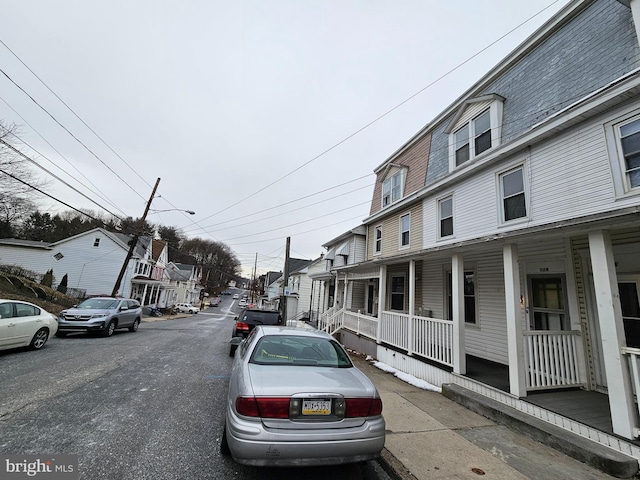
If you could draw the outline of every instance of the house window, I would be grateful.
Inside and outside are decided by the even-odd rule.
[[[530,328],[533,330],[549,330],[553,331],[570,330],[569,319],[566,310],[566,306],[564,280],[563,276],[555,276],[533,277],[529,277],[530,301]]]
[[[401,170],[391,177],[387,179],[383,182],[382,193],[382,207],[385,207],[398,200],[401,199],[404,186],[404,172],[405,171]]]
[[[453,200],[451,196],[447,198],[443,199],[438,202],[439,207],[440,229],[439,233],[441,238],[453,235]]]
[[[620,126],[619,130],[620,138],[620,147],[623,164],[622,166],[625,176],[626,190],[640,187],[640,118]]]
[[[456,167],[479,155],[492,147],[491,128],[491,120],[490,109],[486,109],[485,111],[454,132],[453,136],[455,161]]]
[[[374,251],[375,255],[381,253],[382,241],[382,226],[376,226],[375,229]]]
[[[59,252],[54,255],[54,259],[58,261],[62,259],[63,257],[64,259],[64,255],[60,252]]]
[[[449,147],[449,166],[451,171],[500,144],[502,128],[502,118],[504,98],[496,94],[490,94],[470,99],[462,103],[443,132],[448,135]]]
[[[491,140],[491,129],[490,112],[488,108],[484,113],[477,117],[473,120],[474,140],[474,152],[476,156],[491,148],[492,145]]]
[[[93,245],[94,247],[98,247],[100,243],[100,238],[96,238],[94,241]]]
[[[405,280],[404,276],[392,276],[391,281],[391,310],[402,311],[404,310],[405,302]]]
[[[407,214],[400,217],[400,247],[408,247],[410,244],[410,214]]]
[[[475,272],[472,270],[464,270],[464,319],[466,324],[477,324],[476,307],[475,282]],[[448,319],[452,320],[453,305],[452,302],[452,273],[448,271]]]
[[[466,125],[454,133],[455,151],[455,165],[458,166],[469,160],[470,156],[469,135],[469,127],[470,126]]]
[[[500,188],[502,204],[502,220],[506,222],[527,216],[525,189],[524,170],[522,166],[513,169],[500,175]]]

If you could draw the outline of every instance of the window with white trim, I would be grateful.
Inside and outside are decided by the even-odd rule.
[[[448,197],[438,201],[439,229],[439,237],[442,238],[453,235],[453,196]]]
[[[569,318],[565,293],[566,291],[564,276],[560,275],[556,276],[529,276],[528,279],[530,295],[530,330],[540,330],[563,331],[570,330]]]
[[[640,119],[636,119],[632,121],[621,125],[618,127],[619,139],[620,158],[625,179],[625,190],[629,190],[640,187]]]
[[[477,325],[477,315],[475,285],[475,271],[465,269],[464,274],[464,318],[465,324]],[[448,270],[447,275],[448,279],[447,290],[448,310],[447,315],[449,320],[452,320],[453,311],[452,296],[452,272]]]
[[[404,188],[404,170],[400,170],[395,174],[384,181],[382,187],[382,207],[385,207],[401,199]]]
[[[397,311],[404,311],[405,305],[405,276],[392,276],[391,279],[390,304],[390,309]]]
[[[411,220],[410,213],[404,215],[400,217],[400,247],[408,247],[410,244],[410,226]]]
[[[374,254],[380,254],[382,249],[382,226],[376,226],[375,229],[374,250]]]
[[[448,126],[444,129],[444,133],[449,135],[449,165],[451,171],[489,150],[499,145],[501,140],[503,104],[504,98],[496,94],[490,94],[471,99],[462,104]]]
[[[515,168],[499,175],[499,184],[501,203],[501,208],[502,222],[506,223],[518,219],[527,217],[527,205],[524,170],[524,166],[519,166]]]

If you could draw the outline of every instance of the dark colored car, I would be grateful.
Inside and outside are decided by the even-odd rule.
[[[282,317],[278,311],[253,309],[245,309],[240,316],[235,318],[235,324],[232,335],[230,350],[230,356],[234,356],[236,350],[238,346],[249,334],[257,325],[283,325]]]

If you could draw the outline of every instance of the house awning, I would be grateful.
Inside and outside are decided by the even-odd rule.
[[[338,256],[339,255],[348,256],[349,254],[350,248],[349,250],[350,244],[348,241],[341,245],[337,251]]]
[[[334,260],[335,258],[335,253],[336,249],[335,248],[331,248],[324,257],[325,260]]]

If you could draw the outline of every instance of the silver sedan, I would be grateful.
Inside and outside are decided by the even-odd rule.
[[[385,441],[385,423],[382,413],[382,401],[373,383],[353,365],[347,353],[333,337],[323,332],[276,326],[257,326],[238,348],[230,377],[225,426],[221,444],[221,451],[232,456],[238,463],[261,466],[298,466],[339,464],[365,461],[379,457]]]

